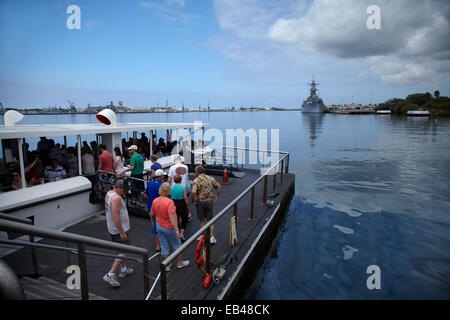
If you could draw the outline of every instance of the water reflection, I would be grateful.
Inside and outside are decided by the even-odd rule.
[[[303,127],[309,129],[310,143],[311,148],[314,148],[316,140],[322,131],[322,125],[325,114],[321,113],[322,114],[303,113],[301,114],[303,125]]]

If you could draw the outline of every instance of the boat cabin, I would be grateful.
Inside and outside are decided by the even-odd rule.
[[[16,189],[6,192],[0,192],[0,212],[11,214],[19,217],[26,218],[33,216],[35,225],[55,229],[62,229],[102,210],[103,203],[93,204],[89,200],[92,187],[91,181],[82,173],[82,150],[84,137],[95,137],[96,146],[102,144],[106,145],[108,151],[114,155],[114,148],[118,147],[123,155],[124,140],[129,137],[136,144],[138,133],[149,133],[148,146],[151,155],[155,152],[152,137],[161,138],[161,131],[165,139],[169,139],[172,132],[172,142],[177,154],[183,141],[202,137],[203,131],[209,124],[199,122],[189,123],[117,123],[115,114],[108,108],[97,114],[98,123],[82,124],[17,124],[24,117],[16,111],[8,111],[4,117],[5,124],[0,126],[0,136],[5,174],[11,174],[6,171],[9,164],[14,163],[20,168],[14,173],[16,180]],[[65,178],[56,182],[38,181],[39,185],[27,186],[26,174],[28,169],[27,164],[31,159],[27,159],[30,152],[25,148],[27,139],[36,139],[41,137],[64,137],[64,147],[67,151],[67,140],[76,141],[76,145],[70,148],[77,161],[77,171]],[[173,162],[171,155],[157,160],[165,167],[172,166]],[[144,169],[149,169],[152,163],[148,160],[144,164]]]

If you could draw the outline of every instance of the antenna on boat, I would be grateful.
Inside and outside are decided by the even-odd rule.
[[[19,112],[15,110],[8,110],[4,115],[4,125],[7,126],[15,126],[17,122],[21,121],[24,116],[24,115]]]
[[[96,114],[96,118],[102,123],[106,125],[110,125],[113,127],[117,126],[116,125],[116,114],[110,109],[103,109],[103,110]]]

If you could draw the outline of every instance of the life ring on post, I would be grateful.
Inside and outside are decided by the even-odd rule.
[[[204,255],[205,251],[201,252],[204,247],[205,234],[200,239],[197,245],[195,256],[196,265],[201,266],[205,263]]]

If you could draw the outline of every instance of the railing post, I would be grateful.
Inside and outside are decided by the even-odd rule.
[[[276,190],[276,182],[277,176],[276,171],[273,176],[273,183],[272,192],[275,192]],[[279,169],[277,168],[276,168],[277,170]]]
[[[78,243],[78,257],[81,276],[81,292],[82,300],[89,300],[88,284],[87,271],[86,260],[85,247],[83,243]]]
[[[268,177],[266,174],[264,177],[264,183],[263,198],[262,205],[266,205],[267,203],[267,189]]]
[[[160,279],[161,283],[161,300],[167,300],[167,286],[166,273],[165,266],[162,262],[160,265],[160,269],[161,277]]]
[[[208,228],[206,234],[205,244],[206,256],[206,263],[205,267],[206,269],[206,273],[210,275],[211,273],[210,254],[210,243],[211,233],[210,229],[212,228]]]
[[[233,207],[233,213],[235,220],[235,225],[237,229],[238,220],[237,213],[237,203],[235,203]]]
[[[252,221],[254,220],[254,203],[255,191],[255,187],[253,187],[251,193],[251,203],[250,216],[249,220]]]
[[[36,252],[35,248],[32,247],[31,249],[31,253],[33,268],[34,273],[36,276],[39,275],[39,266],[37,260]],[[34,243],[34,237],[33,235],[29,235],[29,241],[32,243]],[[31,225],[34,225],[34,216],[32,216],[29,218],[31,221]]]
[[[287,175],[289,172],[289,165],[290,157],[290,153],[288,153],[287,158],[285,171]]]
[[[34,274],[37,275],[35,276],[39,275],[39,268],[38,264],[37,259],[35,248],[32,247],[31,250],[31,255],[33,267]],[[30,235],[29,237],[29,241],[32,243],[34,243],[34,236]]]
[[[284,158],[281,163],[281,170],[280,179],[280,183],[284,182],[283,181],[284,164]]]
[[[143,255],[143,267],[144,285],[144,297],[146,297],[149,291],[150,286],[149,285],[149,276],[148,278],[149,266],[148,255]]]

